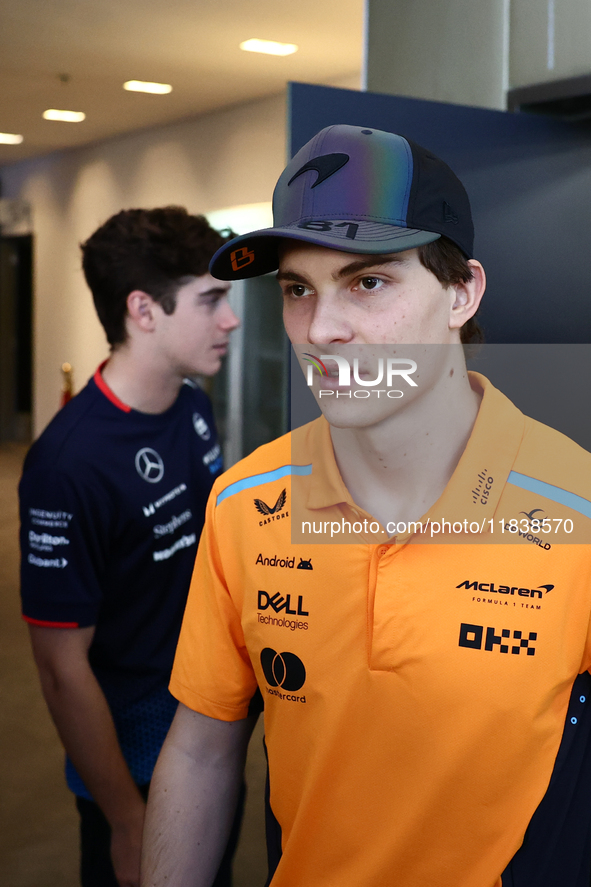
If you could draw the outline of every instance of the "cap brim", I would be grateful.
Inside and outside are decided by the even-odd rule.
[[[382,254],[395,253],[418,247],[437,240],[441,235],[433,232],[365,221],[323,221],[308,221],[306,225],[331,225],[330,230],[320,230],[316,228],[297,226],[288,226],[264,229],[234,238],[219,249],[212,258],[209,269],[212,276],[221,280],[235,280],[251,278],[275,271],[279,265],[279,244],[285,239],[307,242],[339,251],[362,254]]]

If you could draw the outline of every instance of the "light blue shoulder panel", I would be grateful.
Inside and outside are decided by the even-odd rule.
[[[292,475],[303,476],[312,474],[312,464],[307,465],[284,465],[274,470],[242,479],[231,484],[218,495],[216,502],[216,506],[220,504],[223,500],[242,491]]]
[[[510,471],[507,482],[528,491],[545,497],[553,501],[570,508],[590,518],[591,518],[591,502],[578,495],[542,481],[513,471]]]

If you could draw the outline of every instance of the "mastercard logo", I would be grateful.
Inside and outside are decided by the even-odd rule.
[[[298,691],[306,681],[306,672],[304,664],[295,654],[288,652],[279,653],[271,648],[264,648],[260,655],[261,664],[267,683],[272,687],[280,687],[287,691]]]

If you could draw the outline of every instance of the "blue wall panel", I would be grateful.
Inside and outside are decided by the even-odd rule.
[[[548,118],[302,84],[291,84],[289,111],[290,150],[292,154],[325,125],[347,123],[397,132],[427,147],[448,162],[466,186],[471,199],[476,230],[475,253],[487,270],[488,286],[481,317],[488,343],[591,343],[591,125],[562,123]]]

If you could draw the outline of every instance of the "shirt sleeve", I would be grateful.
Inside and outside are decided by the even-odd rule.
[[[249,712],[249,705],[257,689],[257,683],[246,647],[240,614],[225,580],[222,558],[218,541],[221,537],[216,522],[216,492],[214,488],[208,502],[205,524],[199,546],[170,683],[170,692],[189,708],[219,720],[231,721],[245,718]]]
[[[110,517],[104,493],[94,488],[88,478],[75,478],[51,466],[41,466],[28,470],[26,466],[19,488],[21,523],[20,537],[21,549],[21,593],[23,618],[30,623],[55,627],[83,627],[95,625],[103,594],[108,532]]]

